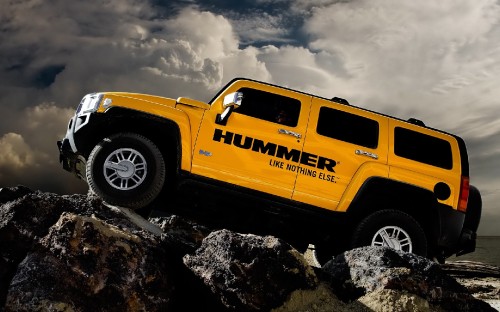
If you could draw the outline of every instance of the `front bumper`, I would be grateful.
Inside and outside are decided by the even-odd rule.
[[[86,161],[83,155],[87,148],[86,144],[92,136],[91,130],[90,121],[97,118],[91,118],[92,114],[90,113],[86,113],[84,114],[77,114],[71,118],[65,136],[62,140],[57,142],[57,144],[59,151],[59,159],[64,169],[74,174],[79,178],[84,180],[86,179],[86,175],[85,171]]]
[[[57,145],[59,150],[59,160],[62,165],[63,169],[74,174],[79,178],[84,180],[86,179],[85,170],[86,161],[82,156],[74,152],[73,151],[70,145],[70,142],[68,138],[65,138],[61,141],[57,141]]]

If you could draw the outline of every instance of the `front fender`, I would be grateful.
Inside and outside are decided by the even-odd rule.
[[[180,169],[182,170],[191,171],[192,147],[191,122],[188,114],[185,112],[175,107],[176,101],[172,99],[160,98],[162,103],[153,102],[146,99],[150,98],[143,98],[133,97],[128,94],[123,95],[118,93],[117,94],[112,93],[104,95],[103,99],[103,103],[105,103],[106,99],[109,99],[107,106],[102,105],[97,112],[106,114],[114,109],[119,108],[134,111],[153,116],[170,121],[176,124],[178,128],[180,136],[181,157],[180,162]]]

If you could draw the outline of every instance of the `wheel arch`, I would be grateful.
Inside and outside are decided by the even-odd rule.
[[[407,184],[402,182],[380,177],[372,177],[364,183],[353,200],[347,211],[352,229],[367,216],[379,210],[390,209],[401,211],[413,217],[420,225],[426,234],[430,249],[434,249],[440,232],[439,213],[437,207],[437,199],[432,191],[413,185]]]
[[[147,137],[157,145],[163,155],[169,155],[166,158],[167,168],[176,172],[180,171],[183,149],[181,143],[181,135],[179,127],[175,122],[169,119],[129,109],[121,108],[112,108],[104,114],[94,115],[100,119],[90,127],[89,133],[85,133],[85,138],[79,147],[80,151],[86,160],[95,145],[96,145],[104,138],[120,132],[129,132],[138,134]],[[169,156],[174,154],[175,157]]]

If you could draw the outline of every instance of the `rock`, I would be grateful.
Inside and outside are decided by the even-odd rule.
[[[16,187],[6,188],[0,188],[0,204],[2,204],[19,198],[25,195],[32,193],[33,191],[29,188],[25,186],[21,185],[20,185]]]
[[[210,233],[203,241],[201,246],[194,255],[184,255],[184,264],[196,275],[221,299],[225,306],[233,310],[242,311],[267,311],[281,305],[292,292],[297,289],[310,289],[317,286],[318,280],[313,270],[306,262],[302,255],[288,244],[277,238],[270,236],[263,237],[250,234],[238,234],[224,229]]]
[[[349,301],[358,298],[371,292],[387,289],[405,291],[423,298],[432,304],[449,311],[494,311],[488,304],[474,298],[467,290],[454,279],[441,270],[439,265],[425,258],[409,253],[399,252],[389,248],[379,247],[362,247],[345,252],[339,255],[334,259],[326,263],[323,267],[324,272],[329,276],[332,287],[339,298]]]
[[[349,311],[359,310],[357,311],[384,312],[399,312],[403,311],[408,312],[445,312],[445,310],[430,304],[424,299],[414,294],[412,294],[406,291],[398,291],[391,289],[380,289],[369,293],[359,298],[348,306]]]
[[[22,261],[11,283],[7,297],[5,311],[29,311],[52,310],[77,311],[166,311],[171,295],[172,287],[168,272],[169,266],[165,252],[160,246],[159,242],[146,233],[140,236],[122,230],[99,219],[67,213],[63,213],[55,225],[51,227],[47,236],[40,240],[40,245]]]
[[[481,268],[482,283],[474,283],[478,265],[467,276],[469,291],[446,273],[457,275],[457,266],[445,272],[438,265],[423,258],[382,248],[360,248],[341,254],[322,268],[312,268],[301,254],[284,241],[276,237],[237,233],[226,230],[215,231],[203,225],[178,216],[171,216],[146,220],[133,211],[107,205],[93,194],[64,196],[36,191],[21,187],[0,189],[0,311],[29,311],[36,310],[65,311],[252,311],[368,311],[440,311],[491,311],[489,305],[472,297],[471,293],[486,300],[496,300],[500,297],[495,268]]]
[[[50,193],[36,192],[23,187],[15,188],[2,188],[3,194],[9,194],[11,200],[0,205],[0,308],[5,304],[5,298],[10,282],[13,278],[18,266],[32,249],[38,244],[41,238],[48,234],[49,228],[57,222],[62,213],[71,212],[83,216],[93,216],[114,225],[119,228],[134,233],[144,232],[142,228],[125,215],[118,209],[114,209],[107,206],[96,196],[77,195],[65,196]]]
[[[478,262],[461,260],[462,261],[450,261],[442,265],[441,264],[442,269],[452,276],[465,277],[495,277],[500,278],[500,267],[492,265],[482,263]]]
[[[168,217],[158,217],[149,219],[150,222],[160,227],[163,232],[161,236],[162,243],[168,248],[179,250],[182,255],[189,253],[193,253],[196,249],[200,247],[203,240],[211,231],[210,229],[194,222],[175,215],[172,215]]]
[[[342,312],[363,311],[365,310],[354,310],[345,303],[339,300],[328,285],[324,283],[320,283],[316,289],[299,289],[292,292],[285,303],[280,307],[270,310],[273,312],[329,312],[333,311],[338,312]]]

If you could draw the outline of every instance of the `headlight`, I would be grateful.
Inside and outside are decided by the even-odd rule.
[[[101,101],[103,94],[99,93],[92,93],[84,96],[79,105],[77,109],[77,114],[81,112],[82,113],[86,113],[93,112],[97,110]]]

